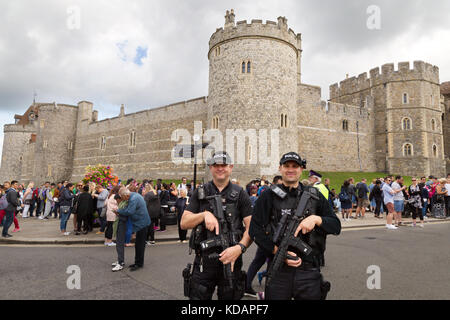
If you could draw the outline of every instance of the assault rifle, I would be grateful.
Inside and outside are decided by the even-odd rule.
[[[214,248],[221,248],[222,251],[226,250],[230,245],[233,236],[232,234],[232,230],[229,230],[228,226],[223,209],[222,198],[220,195],[217,194],[213,196],[207,196],[203,198],[206,200],[212,200],[213,210],[213,215],[217,218],[219,225],[219,235],[215,235],[211,238],[201,242],[200,244],[203,252],[208,251]],[[224,265],[224,278],[228,283],[230,287],[233,287],[233,274],[231,270],[231,264],[226,264],[228,265]],[[212,253],[208,255],[208,258],[213,259],[219,259],[220,257],[218,253]]]
[[[281,268],[285,262],[286,259],[292,259],[290,255],[287,254],[288,248],[300,255],[308,256],[312,252],[312,248],[299,237],[294,237],[294,233],[302,221],[309,213],[307,207],[309,201],[312,198],[319,200],[317,196],[312,194],[307,190],[305,190],[302,195],[294,215],[290,214],[284,214],[278,224],[272,241],[278,246],[278,250],[275,255],[268,271],[267,280],[267,286],[274,276]]]

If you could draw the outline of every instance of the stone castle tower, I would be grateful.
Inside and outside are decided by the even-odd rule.
[[[193,163],[175,163],[172,158],[175,145],[198,143],[198,139],[191,141],[179,140],[174,133],[174,129],[180,129],[191,136],[199,135],[202,141],[232,153],[235,163],[232,175],[243,183],[265,174],[270,180],[277,172],[279,158],[284,152],[295,151],[308,160],[308,168],[320,171],[346,171],[387,172],[395,174],[444,176],[446,167],[450,172],[450,83],[439,84],[439,68],[421,61],[415,61],[412,69],[408,63],[387,64],[371,70],[369,77],[364,73],[330,86],[330,101],[321,101],[321,87],[303,83],[301,71],[302,43],[301,35],[288,28],[286,17],[278,17],[278,22],[257,20],[235,22],[235,15],[233,10],[226,12],[224,26],[212,34],[209,43],[209,91],[207,96],[128,114],[122,104],[119,116],[99,121],[92,102],[82,101],[75,105],[52,103],[33,103],[24,114],[15,116],[16,123],[4,126],[4,141],[0,181],[16,179],[25,182],[32,180],[38,183],[67,180],[74,182],[83,179],[86,166],[101,164],[111,165],[122,180],[130,178],[143,179],[148,178],[179,179],[183,176],[192,177]],[[198,179],[208,178],[209,170],[202,163],[198,169]],[[200,128],[209,129],[203,133]]]
[[[402,62],[398,64],[398,70],[394,70],[394,64],[386,64],[381,67],[381,74],[379,68],[370,69],[370,79],[366,73],[342,81],[339,87],[336,83],[330,87],[330,101],[359,105],[369,96],[374,100],[374,111],[373,115],[375,122],[374,128],[377,171],[388,172],[403,172],[408,175],[425,174],[432,172],[443,176],[445,171],[445,160],[443,126],[442,120],[444,111],[440,102],[441,98],[438,67],[416,60],[411,70],[409,62]]]
[[[240,21],[235,24],[233,9],[225,15],[225,28],[220,28],[210,37],[208,54],[209,69],[208,120],[212,128],[219,129],[225,138],[227,130],[246,130],[250,128],[254,129],[257,136],[254,141],[261,141],[260,129],[268,130],[268,139],[270,143],[270,129],[280,130],[280,115],[284,114],[294,125],[297,121],[297,86],[300,81],[301,35],[287,29],[287,19],[283,17],[278,17],[278,23],[268,21],[264,24],[259,20],[252,20],[250,24],[245,21]],[[256,142],[251,145],[246,143],[244,148],[236,148],[233,157],[236,161],[240,157],[245,158],[246,164],[239,161],[235,167],[236,174],[240,176],[259,176],[261,169],[259,158],[268,153],[261,153]],[[282,153],[297,149],[296,140],[296,129],[293,125],[289,128],[284,128],[279,131],[280,148],[279,152]],[[247,142],[254,137],[249,132]],[[224,144],[230,143],[228,135]],[[278,161],[278,154],[273,160]]]

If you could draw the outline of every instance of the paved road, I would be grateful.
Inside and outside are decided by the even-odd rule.
[[[102,246],[35,246],[31,247],[11,246],[0,246],[0,296],[12,299],[154,299],[158,300],[175,299],[183,299],[182,291],[181,270],[193,258],[187,254],[187,244],[163,243],[152,247],[147,247],[145,268],[137,272],[124,272],[114,273],[110,272],[110,263],[115,261],[115,249]],[[332,289],[328,299],[415,299],[419,300],[436,299],[450,299],[450,223],[427,225],[425,229],[403,227],[396,231],[388,231],[383,228],[344,231],[339,237],[330,236],[328,240],[326,259],[327,265],[323,270],[324,277],[332,282]],[[69,276],[66,272],[69,265],[78,265],[81,271],[81,290],[68,290],[66,283]],[[367,268],[372,265],[379,266],[381,273],[381,290],[368,290],[366,284],[368,276]],[[256,249],[253,245],[245,256],[244,263],[247,268]],[[134,257],[134,248],[126,248],[126,263],[131,264]],[[255,289],[263,289],[254,281]]]

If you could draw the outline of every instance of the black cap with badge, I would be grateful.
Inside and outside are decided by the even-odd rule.
[[[289,161],[293,161],[300,165],[302,168],[306,169],[306,160],[302,159],[301,158],[297,153],[293,152],[289,152],[289,153],[284,154],[280,160],[280,165],[282,165],[287,162]]]
[[[217,153],[216,151],[212,157],[213,158],[208,159],[207,164],[209,166],[217,164],[222,164],[231,165],[233,164],[232,161],[231,157],[224,151],[218,151]]]

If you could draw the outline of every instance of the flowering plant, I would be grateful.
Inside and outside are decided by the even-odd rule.
[[[117,176],[113,174],[113,168],[109,166],[99,165],[95,166],[87,166],[85,176],[82,183],[87,184],[91,182],[95,183],[97,185],[101,185],[105,188],[111,188],[117,185],[119,180]]]

